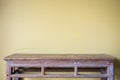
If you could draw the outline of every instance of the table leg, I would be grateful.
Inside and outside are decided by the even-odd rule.
[[[11,76],[10,78],[11,72],[11,66],[8,64],[6,64],[6,80],[12,80]]]
[[[112,62],[107,68],[107,73],[109,76],[107,80],[114,80],[114,66]]]

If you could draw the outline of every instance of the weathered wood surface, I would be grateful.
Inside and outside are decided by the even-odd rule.
[[[6,80],[11,80],[11,76],[10,78],[11,72],[11,68],[7,63],[6,65]]]
[[[109,55],[103,54],[15,54],[8,56],[3,59],[8,60],[43,60],[47,59],[50,60],[54,60],[56,59],[59,60],[57,59],[62,60],[95,60],[93,61],[97,60],[101,60],[105,61],[103,60],[113,61],[115,58]]]
[[[114,65],[113,65],[115,58],[109,55],[103,54],[14,54],[9,56],[8,56],[4,58],[7,62],[7,76],[6,80],[10,80],[12,77],[14,80],[18,80],[24,78],[42,78],[40,77],[47,78],[81,78],[101,78],[101,80],[114,80]],[[72,71],[74,73],[72,74],[46,74],[47,71],[58,72],[56,71],[65,72],[63,71],[67,72],[68,70],[68,72]],[[79,71],[96,72],[101,72],[101,74],[79,74]],[[39,72],[39,74],[24,74],[25,71],[32,71]],[[13,68],[13,72],[11,74],[11,72]],[[59,67],[59,71],[58,69]],[[60,70],[61,69],[63,70]],[[36,71],[37,70],[39,71]]]
[[[48,75],[44,75],[44,76],[40,74],[15,74],[17,75],[12,75],[9,77],[15,77],[28,78],[99,78],[108,77],[108,75],[106,74],[83,74],[79,75],[67,74],[60,74]]]

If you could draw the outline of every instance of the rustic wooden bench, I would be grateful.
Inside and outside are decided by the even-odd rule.
[[[103,54],[15,54],[8,56],[4,58],[7,62],[7,68],[6,66],[7,71],[6,76],[6,80],[20,80],[24,78],[100,78],[102,80],[114,80],[114,68],[113,63],[115,59],[115,58],[109,55]],[[48,73],[51,72],[53,73]],[[85,72],[87,73],[82,73]],[[88,73],[89,72],[91,73]]]

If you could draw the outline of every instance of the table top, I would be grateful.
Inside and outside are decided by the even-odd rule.
[[[110,61],[114,61],[115,59],[115,57],[105,54],[14,54],[10,55],[4,58],[4,60],[8,61],[11,60],[95,60]]]

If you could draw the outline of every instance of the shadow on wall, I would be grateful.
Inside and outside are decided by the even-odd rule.
[[[120,79],[120,60],[118,59],[115,60],[115,66],[114,64],[115,68],[115,77],[118,79]]]

